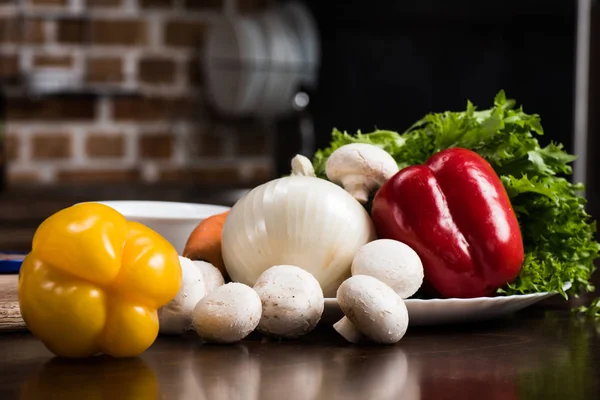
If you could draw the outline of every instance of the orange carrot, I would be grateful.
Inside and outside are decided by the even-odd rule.
[[[202,260],[210,263],[220,270],[226,280],[227,278],[227,273],[222,256],[221,248],[222,238],[222,232],[224,223],[229,211],[223,213],[214,215],[203,220],[199,224],[190,235],[184,249],[183,256],[195,260]]]

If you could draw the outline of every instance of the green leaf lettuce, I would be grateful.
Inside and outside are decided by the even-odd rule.
[[[317,176],[326,179],[325,168],[327,159],[335,149],[350,143],[369,143],[380,147],[390,153],[401,168],[412,165],[424,163],[431,155],[446,148],[459,147],[471,149],[485,158],[499,175],[508,193],[521,227],[526,256],[522,270],[517,280],[498,290],[499,294],[520,294],[551,291],[557,291],[567,298],[563,287],[567,282],[572,285],[568,292],[576,294],[593,290],[590,280],[600,247],[594,237],[596,225],[585,210],[585,199],[577,192],[583,189],[582,185],[569,182],[565,177],[572,173],[571,163],[576,157],[565,152],[561,144],[552,143],[545,147],[541,147],[536,137],[544,134],[539,115],[526,113],[501,91],[495,98],[493,108],[479,111],[469,101],[465,111],[456,112],[430,113],[414,124],[402,134],[388,130],[351,134],[334,129],[330,146],[317,151],[312,159]]]

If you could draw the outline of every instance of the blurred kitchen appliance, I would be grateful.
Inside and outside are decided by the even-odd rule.
[[[220,114],[232,117],[249,116],[257,116],[263,118],[278,117],[296,111],[294,100],[301,87],[315,88],[320,55],[319,50],[319,41],[315,24],[309,12],[301,3],[287,2],[257,14],[249,15],[223,16],[212,24],[207,35],[203,63],[209,100]]]
[[[249,118],[257,119],[273,140],[274,165],[276,175],[289,173],[289,160],[296,153],[310,155],[315,151],[313,125],[308,108],[311,94],[317,87],[320,62],[320,41],[315,22],[309,10],[301,2],[290,1],[277,4],[263,12],[248,15],[224,16],[212,24],[208,32],[202,64],[206,81],[206,93],[209,104],[219,120]]]

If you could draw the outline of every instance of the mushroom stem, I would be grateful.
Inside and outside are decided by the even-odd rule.
[[[367,185],[365,181],[365,177],[360,175],[349,175],[341,180],[342,185],[347,192],[351,194],[354,198],[362,204],[367,203],[369,196],[370,190],[371,188]]]
[[[356,327],[348,318],[344,316],[344,317],[334,324],[333,327],[337,332],[349,342],[354,343],[358,343],[361,339],[363,335]]]

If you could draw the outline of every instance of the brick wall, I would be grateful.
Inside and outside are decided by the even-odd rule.
[[[41,182],[188,181],[196,183],[253,183],[270,179],[273,173],[269,135],[253,121],[216,121],[208,111],[202,96],[202,80],[198,68],[198,56],[208,24],[221,13],[254,12],[268,6],[266,0],[0,0],[0,81],[16,83],[8,92],[6,115],[6,148],[9,161],[9,180],[13,182]],[[76,80],[59,94],[32,95],[31,88],[24,90],[22,83],[31,82],[34,75],[49,68],[68,70],[68,77]]]

